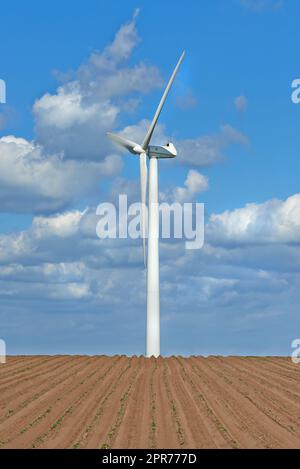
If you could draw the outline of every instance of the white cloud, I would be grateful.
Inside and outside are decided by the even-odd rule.
[[[228,243],[231,244],[263,244],[276,242],[277,243],[300,243],[300,194],[295,194],[284,201],[278,200],[271,200],[261,204],[249,204],[242,208],[231,211],[227,211],[221,214],[215,214],[211,215],[208,226],[208,231],[209,239],[215,243],[220,244]]]
[[[92,199],[99,190],[100,183],[105,178],[118,176],[122,168],[122,160],[112,152],[112,147],[105,135],[105,131],[114,129],[118,125],[120,117],[135,109],[138,103],[137,94],[146,93],[163,84],[157,68],[140,63],[128,67],[127,60],[139,41],[136,26],[137,10],[131,21],[121,26],[114,39],[103,51],[92,53],[86,62],[78,68],[71,78],[60,86],[54,94],[46,93],[34,103],[33,110],[35,118],[36,139],[31,142],[11,136],[3,137],[0,141],[0,211],[23,212],[53,212],[65,209],[82,198]]]
[[[47,238],[53,236],[61,238],[69,238],[77,234],[79,229],[79,224],[85,212],[75,211],[60,214],[50,217],[35,217],[33,220],[33,228],[35,235],[37,239],[43,238]]]
[[[191,202],[196,200],[198,194],[208,190],[209,186],[208,178],[195,170],[190,170],[187,175],[186,179],[184,183],[184,187],[176,187],[170,190],[166,193],[161,193],[160,196],[161,201],[167,201],[171,203],[176,202],[182,203],[187,202]]]
[[[272,317],[285,321],[293,317],[300,300],[299,293],[300,281],[299,218],[300,195],[296,194],[284,201],[269,201],[263,204],[251,204],[235,211],[213,215],[208,222],[206,230],[206,242],[203,250],[190,252],[184,249],[184,242],[162,241],[161,246],[161,278],[163,322],[168,322],[168,327],[200,331],[202,325],[216,334],[224,332],[224,327],[232,327],[232,334],[257,327],[260,331]],[[96,236],[97,218],[93,209],[82,211],[71,211],[55,216],[35,217],[31,227],[23,232],[0,236],[0,295],[3,308],[18,310],[20,304],[33,314],[36,310],[56,330],[57,315],[49,319],[58,306],[60,318],[67,327],[71,319],[74,328],[96,325],[100,334],[103,320],[107,321],[106,330],[116,330],[117,324],[112,327],[111,321],[119,317],[120,309],[142,328],[140,310],[145,307],[145,272],[142,266],[142,252],[139,240],[99,240]],[[198,187],[192,176],[188,185],[192,192]],[[136,335],[136,330],[129,330],[129,337]],[[12,323],[16,313],[6,320]]]
[[[111,146],[104,135],[106,131],[114,129],[118,125],[120,113],[130,112],[137,102],[134,96],[138,93],[147,93],[163,84],[159,72],[156,67],[146,65],[142,62],[130,67],[125,63],[140,40],[136,30],[136,13],[131,21],[120,28],[111,44],[101,52],[92,53],[87,62],[79,67],[73,80],[61,85],[54,94],[47,93],[35,102],[33,110],[36,124],[37,140],[50,152],[63,152],[66,159],[97,160],[105,157]]]
[[[105,49],[102,53],[95,53],[91,55],[90,61],[96,65],[99,68],[109,69],[115,66],[129,57],[139,41],[139,38],[136,29],[135,25],[135,21],[139,13],[139,9],[135,9],[132,20],[121,27],[117,33],[112,43],[108,46]]]
[[[118,174],[122,167],[122,162],[119,156],[109,155],[100,162],[87,162],[64,160],[60,154],[47,154],[42,146],[24,139],[10,136],[0,138],[0,211],[27,212],[56,211],[62,209],[82,197],[95,194],[99,191],[99,183],[103,178],[107,178]]]
[[[71,263],[81,263],[99,268],[106,266],[113,270],[115,265],[125,264],[133,268],[141,266],[141,255],[139,242],[135,240],[99,240],[96,235],[96,226],[98,218],[95,214],[95,210],[89,209],[82,211],[71,211],[56,215],[46,217],[42,216],[35,217],[30,228],[22,232],[8,235],[0,234],[0,262],[3,267],[17,264],[25,266],[52,264],[58,266],[62,274],[61,265]],[[297,248],[300,241],[300,195],[296,194],[285,201],[269,201],[263,204],[250,204],[243,208],[230,212],[212,215],[208,221],[206,228],[206,241],[204,250],[191,254],[200,256],[207,265],[206,270],[208,278],[214,276],[208,273],[210,268],[215,269],[217,265],[231,263],[235,265],[245,266],[244,252],[246,257],[249,253],[248,249],[252,249],[249,266],[254,258],[253,252],[259,252],[259,256],[254,260],[259,265],[259,257],[264,260],[260,253],[264,253],[264,259],[269,258],[274,261],[276,249],[283,249],[274,247],[274,243],[289,249]],[[172,249],[178,250],[177,246],[164,241],[162,245],[163,256],[167,256],[170,249],[170,260],[175,264],[184,258],[192,269],[197,273],[197,262],[190,262],[190,253],[180,249],[176,256]],[[186,182],[186,188],[191,194],[199,190],[199,174],[189,173]],[[280,272],[281,259],[279,255],[271,270],[276,270],[276,264]],[[258,269],[260,273],[269,270],[262,264]],[[263,251],[257,251],[261,244]],[[56,270],[51,270],[47,273],[52,274]],[[70,270],[66,270],[66,274],[70,275]]]
[[[35,217],[30,228],[21,232],[8,235],[0,235],[0,297],[3,303],[6,298],[23,299],[30,302],[42,301],[43,305],[51,310],[51,302],[58,301],[64,304],[63,311],[68,310],[68,304],[75,301],[76,308],[80,308],[80,301],[91,302],[103,308],[108,304],[113,311],[114,305],[123,305],[123,297],[127,294],[128,284],[134,279],[130,289],[140,302],[141,294],[137,281],[141,274],[140,269],[134,269],[138,265],[142,268],[141,246],[135,241],[102,241],[96,237],[96,224],[98,220],[93,209],[81,211],[76,210],[46,217],[42,216]],[[114,295],[117,288],[120,295]],[[123,277],[126,270],[125,279]]]
[[[64,209],[81,198],[93,199],[103,178],[107,181],[108,177],[118,176],[122,167],[121,159],[112,152],[112,147],[104,133],[117,127],[120,116],[132,111],[138,103],[136,93],[146,93],[163,84],[157,68],[140,63],[129,67],[126,62],[139,41],[135,23],[138,12],[136,10],[131,21],[121,26],[114,39],[103,51],[92,53],[86,63],[80,66],[71,79],[60,86],[54,94],[46,93],[34,103],[33,110],[35,118],[36,139],[31,142],[11,136],[3,137],[0,141],[0,211],[23,212],[54,212]]]

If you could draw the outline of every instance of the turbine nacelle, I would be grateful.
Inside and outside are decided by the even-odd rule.
[[[177,151],[174,145],[170,142],[164,146],[152,145],[148,145],[147,150],[141,145],[120,135],[114,134],[108,131],[107,135],[114,143],[119,145],[133,154],[138,155],[146,154],[147,153],[149,157],[166,158],[175,158],[177,155]]]
[[[151,157],[162,158],[175,158],[177,155],[177,151],[174,145],[170,142],[163,146],[149,145],[148,150],[148,155],[151,159]]]
[[[177,157],[177,151],[174,145],[170,142],[164,146],[150,145],[151,140],[158,120],[169,92],[173,83],[180,66],[184,58],[185,52],[183,52],[171,76],[155,113],[154,117],[142,143],[140,145],[134,141],[127,138],[127,137],[109,132],[107,133],[107,137],[114,143],[119,145],[128,152],[139,157],[140,169],[141,201],[142,204],[141,225],[143,243],[144,263],[146,267],[146,210],[147,196],[146,198],[148,176],[147,161],[148,156],[150,160],[150,165],[155,166],[156,162],[155,159],[169,159]],[[149,184],[149,193],[152,190]]]

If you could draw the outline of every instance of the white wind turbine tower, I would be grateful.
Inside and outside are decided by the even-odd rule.
[[[159,281],[159,217],[158,194],[158,158],[173,158],[177,156],[177,151],[173,144],[169,143],[164,146],[151,146],[150,142],[158,120],[166,99],[177,73],[186,52],[183,52],[174,70],[159,104],[152,122],[142,144],[138,144],[119,135],[107,132],[107,136],[114,142],[125,148],[134,155],[138,155],[140,160],[140,183],[141,187],[142,219],[141,227],[142,231],[144,260],[145,266],[147,265],[147,312],[146,357],[158,357],[160,354],[160,304]],[[146,203],[147,181],[147,156],[149,159],[149,199],[148,222],[148,245],[147,262],[146,261]]]

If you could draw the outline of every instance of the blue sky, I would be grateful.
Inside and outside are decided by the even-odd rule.
[[[194,201],[204,202],[206,207],[206,242],[203,251],[187,253],[182,244],[163,242],[161,247],[162,283],[162,353],[167,354],[290,354],[290,342],[299,335],[300,265],[300,199],[299,190],[300,106],[291,102],[291,82],[300,76],[298,56],[300,6],[298,0],[213,0],[209,2],[180,1],[127,1],[45,2],[13,0],[1,7],[0,54],[0,76],[7,84],[7,104],[0,106],[0,337],[6,340],[9,353],[118,353],[139,354],[144,352],[145,306],[145,279],[138,242],[102,242],[95,237],[95,207],[99,202],[114,199],[117,193],[126,189],[133,200],[138,198],[138,169],[135,159],[121,157],[105,138],[106,130],[125,130],[138,138],[147,124],[142,120],[151,118],[166,80],[184,48],[188,52],[155,134],[158,140],[171,137],[179,148],[178,162],[161,162],[160,188],[163,193],[177,194],[176,188],[187,187],[186,194]],[[199,173],[209,179],[209,189],[191,190],[187,181]]]

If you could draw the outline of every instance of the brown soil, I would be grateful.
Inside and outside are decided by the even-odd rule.
[[[0,365],[0,448],[181,448],[300,448],[300,365],[294,365],[289,358],[271,357],[262,358],[246,357],[195,357],[187,358],[177,357],[153,359],[119,356],[112,357],[56,356],[8,357],[6,365]]]

